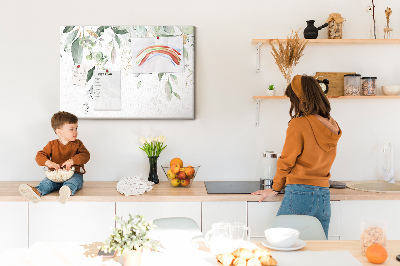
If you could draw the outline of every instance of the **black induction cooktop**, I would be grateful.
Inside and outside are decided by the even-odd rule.
[[[208,194],[249,194],[258,190],[263,189],[264,189],[263,184],[258,181],[206,181],[205,183],[206,189]]]

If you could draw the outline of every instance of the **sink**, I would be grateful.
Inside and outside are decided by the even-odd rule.
[[[355,181],[353,182],[347,182],[346,185],[349,188],[357,190],[372,192],[394,193],[400,193],[400,183],[389,183],[385,181]]]

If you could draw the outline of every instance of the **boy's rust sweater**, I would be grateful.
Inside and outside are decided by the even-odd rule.
[[[80,169],[84,164],[88,162],[90,158],[90,154],[81,141],[77,139],[75,141],[71,141],[64,145],[57,139],[49,141],[47,145],[42,150],[37,153],[36,157],[36,161],[39,166],[45,166],[45,161],[49,160],[60,165],[60,166],[66,161],[72,158],[74,165],[76,173],[80,173]]]
[[[330,170],[336,156],[336,151],[337,143],[342,133],[340,127],[338,135],[332,132],[313,115],[306,116],[292,119],[287,130],[285,143],[281,155],[278,160],[277,165],[277,171],[273,181],[273,189],[279,191],[283,189],[286,184],[301,184],[325,187],[329,187]]]

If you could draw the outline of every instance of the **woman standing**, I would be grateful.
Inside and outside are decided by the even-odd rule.
[[[331,108],[328,100],[318,83],[313,77],[296,75],[284,93],[290,98],[291,105],[289,113],[291,118],[287,129],[285,143],[277,164],[277,171],[273,181],[272,189],[258,190],[251,195],[262,195],[260,202],[267,197],[277,196],[278,192],[286,185],[284,198],[277,215],[308,215],[316,217],[321,223],[327,237],[331,213],[329,184],[330,170],[336,156],[337,143],[342,133],[337,123],[330,115]]]

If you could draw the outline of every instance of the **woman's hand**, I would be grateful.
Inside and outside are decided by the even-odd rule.
[[[253,195],[262,195],[262,196],[259,201],[260,202],[261,202],[267,197],[276,197],[278,194],[278,192],[277,192],[270,188],[270,189],[259,190],[252,193],[250,194]]]

